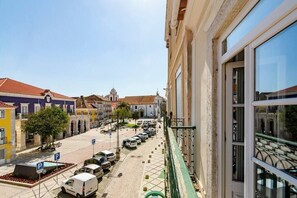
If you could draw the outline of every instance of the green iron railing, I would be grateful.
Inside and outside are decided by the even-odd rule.
[[[164,131],[166,139],[166,154],[165,158],[166,172],[166,183],[165,181],[166,189],[166,193],[170,195],[166,197],[178,198],[189,197],[194,198],[198,198],[198,196],[192,182],[189,172],[188,168],[184,160],[183,155],[180,149],[180,147],[176,140],[174,133],[171,127],[168,127],[171,125],[171,121],[165,118],[164,123],[165,126]],[[180,127],[186,129],[195,129],[195,127],[190,127],[179,126],[176,128]],[[172,127],[175,128],[177,127]]]

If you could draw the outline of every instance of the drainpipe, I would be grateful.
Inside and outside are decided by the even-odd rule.
[[[171,29],[175,29],[176,28],[178,24],[178,19],[177,21],[179,9],[180,4],[180,0],[173,0],[172,12],[170,26]]]

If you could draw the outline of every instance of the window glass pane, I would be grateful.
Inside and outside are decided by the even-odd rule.
[[[224,55],[230,48],[231,48],[241,39],[246,35],[261,21],[274,10],[284,1],[282,0],[260,0],[257,4],[245,17],[222,43],[223,47],[222,51]]]
[[[256,74],[255,85],[256,91],[255,96],[256,96],[255,100],[266,100],[286,98],[293,98],[297,97],[297,80],[296,76],[297,72],[297,66],[296,62],[297,52],[297,21],[255,49],[255,70]]]
[[[255,157],[274,167],[275,167],[297,178],[297,105],[288,105],[284,106],[277,106],[255,107]]]
[[[5,111],[4,110],[0,110],[0,118],[4,118],[5,116]]]
[[[233,121],[232,138],[233,142],[244,142],[244,108],[242,107],[234,107],[233,110]]]
[[[255,173],[255,186],[256,188],[255,193],[255,197],[258,198],[263,198],[261,197],[270,198],[276,198],[281,197],[286,198],[296,198],[297,196],[297,189],[296,187],[285,180],[279,177],[260,166],[256,164]]]
[[[239,181],[243,182],[244,180],[244,146],[236,145],[234,145],[232,149],[233,150],[232,163],[232,171],[233,175],[232,176],[233,181]]]
[[[233,69],[233,100],[233,104],[244,104],[244,68],[237,68]]]
[[[5,144],[5,140],[6,140],[5,136],[5,132],[4,128],[0,128],[0,145]]]
[[[2,149],[0,151],[0,159],[5,159],[5,151],[6,150]]]
[[[182,83],[181,74],[180,72],[176,78],[176,118],[181,118],[182,116]]]

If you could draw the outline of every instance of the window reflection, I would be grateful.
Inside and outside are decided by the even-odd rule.
[[[285,180],[278,177],[274,174],[270,173],[269,171],[258,165],[256,165],[255,172],[256,170],[256,175],[255,180],[256,178],[255,184],[256,188],[255,197],[258,198],[264,198],[262,197],[269,198],[277,198],[281,197],[288,198],[297,198],[297,189],[296,187]]]
[[[285,106],[277,106],[255,107],[255,157],[297,178],[297,105],[287,105]]]
[[[297,69],[296,59],[297,51],[297,21],[255,49],[255,62],[256,82],[255,86],[256,90],[256,100],[269,100],[274,99],[293,98],[297,98],[297,77],[296,79]]]
[[[268,15],[280,5],[283,1],[284,0],[260,0],[257,4],[245,17],[238,25],[222,43],[222,54],[224,54],[231,48],[241,39],[246,35]]]

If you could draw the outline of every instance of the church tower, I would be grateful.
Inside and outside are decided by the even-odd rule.
[[[117,95],[117,91],[113,88],[112,88],[109,95],[107,95],[109,101],[118,101],[119,96]]]

